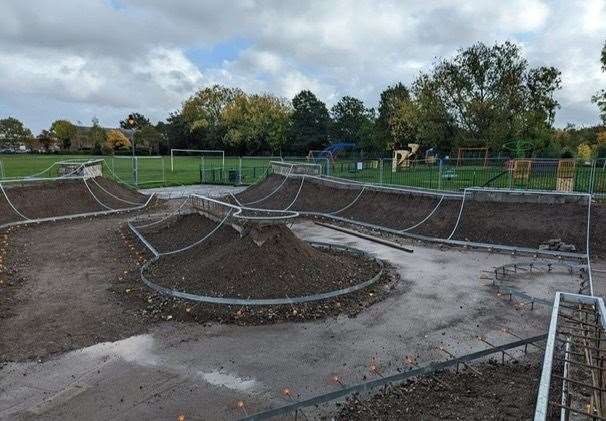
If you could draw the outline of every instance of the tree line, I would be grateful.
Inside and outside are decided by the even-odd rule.
[[[31,132],[18,120],[11,118],[0,120],[0,143],[25,143],[27,139],[47,150],[90,150],[95,153],[113,153],[130,150],[134,142],[138,152],[166,153],[172,148],[201,149],[222,149],[231,154],[248,155],[276,154],[299,155],[324,148],[331,143],[352,143],[364,154],[390,156],[392,150],[406,148],[409,143],[419,143],[423,150],[432,149],[442,155],[452,154],[459,147],[488,147],[492,155],[506,155],[512,151],[508,146],[517,142],[525,145],[525,153],[532,156],[557,157],[570,155],[606,157],[606,133],[603,126],[578,129],[572,126],[556,130],[553,125],[556,113],[560,106],[554,96],[561,87],[561,73],[557,68],[548,66],[531,67],[515,43],[507,42],[490,46],[480,42],[460,51],[454,57],[437,60],[429,71],[422,73],[408,86],[397,82],[381,91],[377,108],[367,107],[362,100],[346,95],[330,108],[309,90],[303,90],[289,100],[269,94],[247,93],[240,89],[216,85],[202,88],[184,101],[180,109],[171,113],[167,119],[154,125],[143,115],[134,113],[120,122],[121,130],[103,129],[94,121],[91,127],[79,127],[65,120],[56,121],[34,139]],[[600,109],[602,121],[606,126],[606,90],[601,90],[592,99]],[[602,68],[606,72],[606,44],[601,54]]]

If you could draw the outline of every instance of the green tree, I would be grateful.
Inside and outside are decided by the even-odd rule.
[[[51,125],[50,132],[53,137],[60,143],[63,149],[69,149],[71,145],[72,139],[78,134],[78,129],[70,122],[66,120],[55,120]]]
[[[137,113],[130,113],[125,119],[120,121],[120,127],[124,129],[141,129],[144,127],[151,125],[150,121],[143,114]],[[129,122],[133,119],[133,123]]]
[[[606,89],[601,89],[592,97],[592,101],[597,104],[600,111],[600,116],[604,125],[606,125]],[[606,41],[601,52],[601,59],[602,71],[606,72]]]
[[[101,154],[103,145],[106,143],[106,134],[104,129],[100,127],[98,119],[94,118],[92,121],[93,125],[88,133],[89,142],[93,147],[93,154]]]
[[[423,75],[414,82],[412,89],[414,93],[416,109],[417,140],[425,149],[434,148],[443,154],[448,154],[452,148],[452,140],[456,131],[454,122],[450,116],[445,106],[437,94],[437,88],[433,79],[426,75]]]
[[[542,67],[529,69],[528,62],[521,56],[519,48],[510,42],[489,46],[479,43],[459,52],[454,58],[439,61],[430,74],[420,76],[430,81],[424,86],[434,90],[430,95],[437,99],[446,112],[445,116],[454,126],[455,141],[452,146],[485,146],[498,151],[506,141],[541,135],[550,129],[559,104],[554,98],[554,94],[561,86],[560,72],[552,67]]]
[[[161,134],[162,139],[161,143],[162,153],[169,153],[171,148],[192,149],[196,146],[196,139],[194,135],[191,131],[189,125],[182,116],[181,113],[175,112],[170,114],[166,121],[167,122],[159,122],[156,127]]]
[[[45,152],[49,152],[51,148],[56,142],[55,138],[54,138],[49,130],[44,129],[40,133],[36,138],[39,143],[44,149]]]
[[[395,107],[390,116],[389,122],[390,133],[393,144],[388,145],[390,148],[397,149],[404,147],[409,143],[419,143],[419,122],[420,112],[415,101],[402,99],[394,103]]]
[[[31,130],[25,127],[22,122],[17,119],[12,117],[9,117],[4,119],[0,119],[0,146],[15,148],[27,142],[28,140],[34,138]]]
[[[266,152],[279,153],[285,143],[291,109],[289,105],[285,100],[268,94],[264,95],[249,95],[242,93],[224,108],[221,115],[221,119],[226,129],[224,140],[225,146],[241,154]]]
[[[388,86],[380,95],[380,99],[378,109],[378,115],[375,124],[373,149],[380,151],[386,151],[392,149],[394,144],[398,143],[398,139],[394,139],[391,124],[394,120],[394,115],[403,101],[410,101],[410,94],[408,88],[400,82],[392,86]]]
[[[343,96],[340,101],[331,108],[332,125],[330,131],[332,141],[339,141],[352,142],[360,146],[365,148],[372,143],[372,133],[374,122],[374,110],[366,108],[361,100],[348,96]]]
[[[153,126],[151,125],[147,125],[136,131],[133,136],[135,141],[135,145],[137,149],[146,149],[151,153],[159,153],[160,144],[162,140],[162,133]]]
[[[197,140],[197,147],[206,148],[213,148],[221,146],[225,129],[221,119],[221,114],[224,108],[235,100],[236,97],[243,94],[242,90],[235,88],[229,88],[218,85],[204,88],[198,91],[184,102],[180,113],[182,118],[187,122],[190,130]]]
[[[292,101],[293,110],[289,127],[287,144],[286,148],[291,152],[300,153],[306,153],[310,150],[318,149],[322,149],[328,144],[329,136],[330,116],[325,104],[316,97],[311,91],[303,90],[294,97]]]

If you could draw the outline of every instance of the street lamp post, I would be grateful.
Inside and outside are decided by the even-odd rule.
[[[132,156],[133,174],[133,178],[135,186],[137,186],[138,182],[137,177],[138,179],[137,163],[135,153],[135,121],[134,117],[131,113],[128,118],[128,123],[132,130]]]

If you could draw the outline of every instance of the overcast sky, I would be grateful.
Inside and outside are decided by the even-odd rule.
[[[606,0],[560,1],[518,0],[374,1],[148,0],[1,0],[0,5],[0,117],[16,116],[37,132],[59,117],[88,124],[95,115],[105,126],[114,126],[130,111],[142,112],[153,120],[164,119],[198,88],[216,83],[239,87],[252,92],[269,92],[289,98],[302,89],[310,89],[331,106],[344,94],[358,97],[375,107],[383,87],[398,81],[410,84],[421,71],[430,69],[436,57],[445,57],[480,40],[489,44],[509,40],[517,42],[532,65],[554,65],[563,72],[563,88],[557,96],[562,106],[557,115],[557,125],[562,126],[568,122],[588,126],[599,122],[597,109],[589,99],[598,88],[606,88],[606,75],[600,71],[599,54],[606,37]]]

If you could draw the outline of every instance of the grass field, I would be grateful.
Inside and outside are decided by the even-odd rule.
[[[239,181],[236,175],[235,180],[247,184],[253,184],[266,176],[270,160],[280,160],[280,157],[225,157],[225,161],[219,156],[174,156],[174,170],[171,172],[171,161],[170,156],[156,157],[142,156],[137,158],[137,184],[141,187],[155,187],[163,185],[179,185],[198,184],[202,182],[222,184],[230,183],[230,170],[232,174],[232,185],[234,178],[233,170],[242,173]],[[35,175],[42,177],[54,177],[58,175],[57,168],[54,163],[65,160],[77,160],[104,159],[106,164],[104,168],[105,173],[129,184],[134,184],[133,159],[129,156],[114,156],[68,155],[16,154],[14,155],[0,155],[3,171],[0,175],[6,178],[17,177],[25,177]]]
[[[391,168],[391,160],[384,162],[383,171],[379,168],[372,168],[370,164],[362,170],[357,170],[355,163],[336,163],[331,175],[368,182],[379,182],[383,184],[408,186],[432,189],[457,190],[468,187],[477,187],[514,188],[548,190],[556,190],[557,162],[540,162],[534,165],[527,180],[517,180],[513,178],[510,171],[506,170],[504,162],[487,166],[479,165],[443,165],[441,169],[437,164],[433,165],[418,165],[393,172]],[[575,191],[588,192],[592,179],[592,166],[577,165],[574,186]],[[594,192],[606,192],[606,172],[602,165],[596,168],[595,177]]]
[[[434,189],[456,190],[467,187],[482,186],[505,188],[513,187],[531,189],[556,190],[557,161],[538,161],[534,164],[528,180],[515,180],[504,166],[504,161],[494,162],[490,165],[464,165],[458,166],[453,162],[449,165],[433,165],[419,164],[393,172],[391,168],[391,160],[375,161],[365,161],[362,170],[358,169],[355,161],[342,161],[338,160],[330,166],[330,175],[358,181]],[[140,188],[204,183],[223,184],[233,184],[239,182],[246,184],[253,184],[266,176],[270,160],[280,160],[280,157],[225,157],[224,162],[221,156],[174,156],[174,168],[171,172],[171,156],[155,157],[137,157],[137,184]],[[2,177],[22,177],[36,175],[43,177],[57,177],[57,167],[53,163],[64,160],[104,159],[106,164],[104,168],[105,173],[129,184],[135,184],[132,158],[128,156],[55,155],[0,155]],[[575,191],[588,192],[592,181],[592,167],[587,165],[577,164],[574,186]],[[593,192],[606,193],[606,163],[601,161],[596,164]],[[288,162],[298,161],[307,162],[305,158],[284,158]]]

